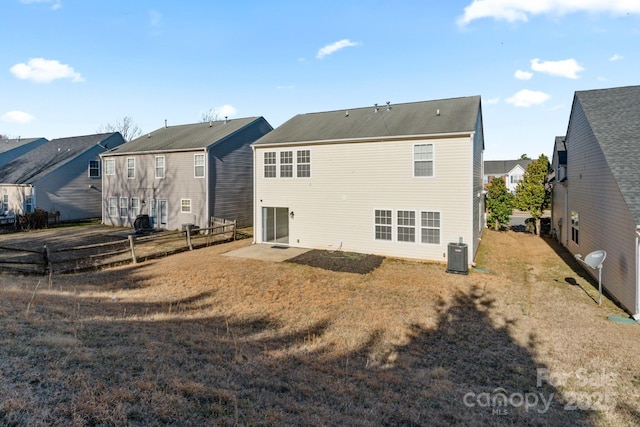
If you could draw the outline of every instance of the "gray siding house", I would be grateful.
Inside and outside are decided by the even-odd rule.
[[[52,213],[57,211],[61,221],[101,217],[101,183],[100,154],[123,143],[123,137],[117,132],[55,139],[44,143],[0,167],[0,194],[4,211],[8,214],[20,215],[38,208]]]
[[[571,253],[585,255],[596,250],[605,250],[607,254],[602,271],[602,284],[604,289],[636,318],[640,318],[640,108],[640,86],[625,87],[575,92],[564,146],[556,141],[554,156],[553,198],[552,223],[559,240]],[[590,268],[585,269],[596,278],[598,273]]]
[[[508,190],[512,193],[514,193],[519,182],[523,179],[525,171],[532,160],[502,160],[484,161],[484,184],[488,185],[494,177],[502,177]]]
[[[462,239],[468,246],[468,261],[474,260],[484,225],[484,208],[482,162],[484,144],[480,96],[468,97],[341,110],[297,115],[253,144],[255,155],[254,242],[318,249],[341,250],[405,258],[447,262],[449,243],[457,243]]]
[[[171,230],[180,229],[185,224],[193,224],[202,228],[209,227],[211,216],[237,221],[239,226],[248,226],[252,224],[253,165],[251,144],[274,128],[261,116],[164,127],[126,143],[102,155],[104,172],[103,179],[102,222],[109,225],[133,227],[137,215],[149,215],[152,227]]]
[[[48,141],[46,138],[19,138],[15,139],[0,139],[0,168],[3,165],[8,163],[25,154],[31,150],[40,146]]]

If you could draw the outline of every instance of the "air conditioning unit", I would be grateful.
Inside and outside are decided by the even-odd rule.
[[[468,274],[468,249],[467,244],[461,243],[449,243],[448,248],[448,263],[446,272],[450,273],[459,274]]]

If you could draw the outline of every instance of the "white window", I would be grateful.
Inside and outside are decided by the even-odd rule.
[[[281,151],[280,154],[280,178],[286,178],[293,177],[293,155],[292,151]]]
[[[114,217],[118,215],[117,197],[110,197],[109,200],[109,207],[108,205],[109,216]]]
[[[155,159],[155,178],[160,179],[164,178],[165,176],[165,157],[163,156],[156,156]]]
[[[512,184],[516,184],[523,180],[523,176],[521,175],[511,175],[510,178],[510,183]]]
[[[132,197],[131,200],[131,212],[132,218],[136,218],[139,215],[140,211],[140,199],[137,197]]]
[[[130,179],[134,179],[135,177],[135,158],[127,158],[127,178]]]
[[[181,199],[181,212],[184,213],[191,213],[191,199]]]
[[[433,144],[415,144],[414,147],[414,177],[433,177]]]
[[[124,218],[128,217],[128,198],[124,197],[120,197],[120,207],[119,205],[120,212],[120,217]]]
[[[276,152],[264,152],[264,178],[276,178]]]
[[[194,176],[197,178],[205,177],[205,155],[203,154],[195,154],[194,159]]]
[[[310,160],[310,150],[298,150],[297,153],[297,178],[306,177],[310,177],[310,171],[311,167]]]
[[[425,212],[421,212],[421,242],[429,244],[440,244],[440,235],[441,225],[440,212],[431,212],[427,211]]]
[[[2,203],[1,208],[2,212],[7,212],[9,209],[9,198],[8,194],[3,194]]]
[[[100,176],[100,161],[98,160],[90,160],[89,163],[88,176],[91,178],[99,178]]]
[[[33,207],[32,196],[31,194],[25,196],[25,212],[28,213],[32,212],[33,211]]]
[[[115,175],[115,159],[106,159],[105,162],[105,175]]]
[[[415,242],[415,211],[411,211],[399,210],[397,213],[397,240],[400,242]]]
[[[571,238],[574,243],[579,244],[579,214],[576,212],[571,211]]]
[[[375,209],[375,240],[383,240],[392,241],[392,210],[379,210]]]

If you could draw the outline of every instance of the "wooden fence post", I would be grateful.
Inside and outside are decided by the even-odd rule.
[[[186,227],[186,235],[187,243],[189,250],[193,250],[193,248],[191,240],[191,228],[188,224]]]
[[[137,257],[136,259],[135,251],[134,246],[135,248],[134,240],[134,236],[130,235],[128,237],[131,251],[132,261],[135,265],[137,262]]]
[[[233,223],[233,239],[235,242],[236,238],[237,224],[237,220],[234,220]]]
[[[51,260],[51,257],[48,245],[44,243],[44,254],[45,264],[44,268],[45,270],[45,274],[48,270],[49,276],[49,288],[53,287],[52,286],[53,264]]]

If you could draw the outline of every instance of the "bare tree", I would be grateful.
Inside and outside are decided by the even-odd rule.
[[[201,114],[201,118],[200,122],[202,123],[216,121],[218,120],[218,113],[216,108],[211,108]]]
[[[128,116],[117,120],[113,123],[109,123],[105,125],[100,126],[97,130],[98,133],[115,132],[120,132],[125,141],[129,141],[139,136],[142,132],[140,128],[134,123],[132,118]]]

